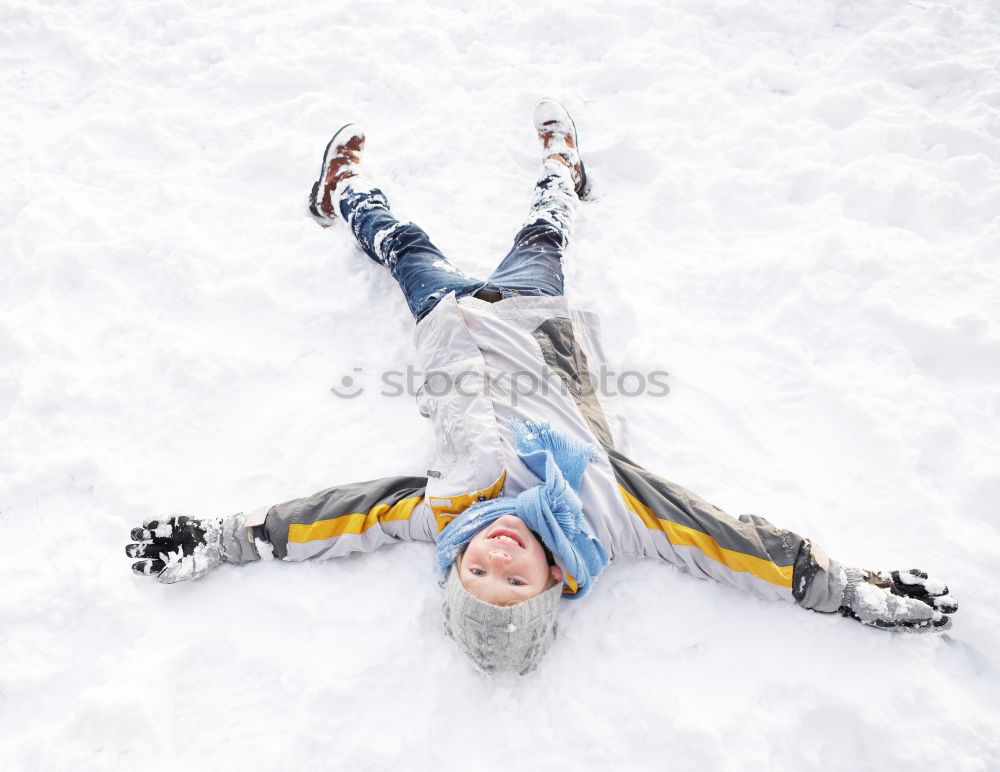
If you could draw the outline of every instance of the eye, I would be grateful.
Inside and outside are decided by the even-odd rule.
[[[469,571],[471,574],[478,577],[485,576],[486,573],[485,570],[478,568],[470,568]]]
[[[524,586],[525,582],[515,578],[509,578],[508,581],[511,585],[516,586]]]

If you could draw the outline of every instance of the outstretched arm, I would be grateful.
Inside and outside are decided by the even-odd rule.
[[[272,557],[293,561],[339,557],[356,551],[369,552],[384,544],[402,540],[434,540],[436,531],[433,517],[424,500],[425,477],[388,477],[375,480],[333,487],[306,497],[225,518],[202,519],[179,516],[147,520],[141,527],[132,530],[133,543],[127,546],[126,555],[138,559],[132,566],[134,573],[156,577],[159,582],[170,583],[198,578],[223,562],[244,563]]]
[[[950,626],[949,614],[957,610],[957,603],[949,596],[947,585],[929,579],[921,570],[874,572],[845,566],[832,559],[807,538],[775,526],[761,516],[743,515],[736,519],[691,492],[644,469],[613,449],[609,454],[624,500],[662,558],[695,574],[736,585],[760,595],[793,601],[801,606],[820,612],[839,612],[866,624],[886,629],[923,630],[944,630]]]
[[[424,498],[426,478],[410,477],[388,477],[365,482],[333,487],[304,498],[297,499],[269,508],[261,528],[261,535],[273,549],[275,557],[295,561],[340,557],[355,552],[370,552],[382,545],[402,540],[435,541],[436,525]]]

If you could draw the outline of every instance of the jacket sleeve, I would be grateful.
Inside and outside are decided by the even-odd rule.
[[[696,575],[732,584],[760,595],[793,601],[806,608],[827,612],[840,608],[847,577],[841,565],[830,558],[807,538],[773,525],[762,517],[750,514],[734,518],[688,490],[649,472],[614,450],[609,450],[609,456],[627,507],[642,522],[637,527],[647,530],[660,557]]]
[[[436,537],[436,524],[424,497],[426,477],[387,477],[374,480],[331,487],[309,496],[258,510],[248,515],[247,524],[259,551],[270,548],[274,557],[291,561],[340,557],[355,552],[370,552],[384,544],[411,540],[434,541]]]

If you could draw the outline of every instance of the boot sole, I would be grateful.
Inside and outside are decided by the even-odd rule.
[[[574,120],[570,114],[570,119],[573,130],[574,141],[577,154],[580,158],[581,183],[576,190],[579,199],[585,200],[589,194],[590,190],[589,182],[585,166],[580,149],[578,139],[578,135]]]

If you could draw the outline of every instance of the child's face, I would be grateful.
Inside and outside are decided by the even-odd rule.
[[[562,571],[558,566],[548,566],[543,545],[519,517],[512,515],[504,515],[483,528],[474,536],[457,562],[460,578],[465,589],[482,601],[496,605],[511,605],[531,598],[551,586],[552,582],[562,582]]]

